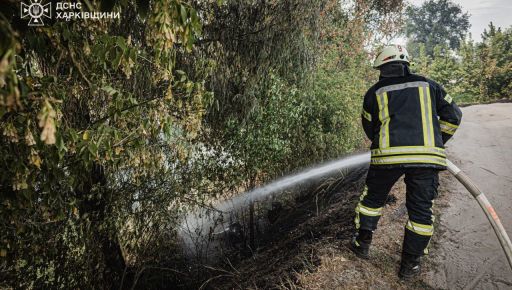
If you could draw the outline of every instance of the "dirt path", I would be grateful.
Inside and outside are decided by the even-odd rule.
[[[442,192],[450,193],[439,200],[440,206],[440,218],[436,241],[434,245],[435,252],[431,258],[436,266],[427,275],[427,283],[436,288],[451,289],[512,289],[512,272],[507,263],[503,252],[495,235],[482,211],[467,191],[449,175],[443,173]],[[479,105],[463,108],[463,122],[453,139],[447,144],[449,158],[472,178],[484,192],[495,208],[509,234],[512,234],[512,103],[498,103],[497,104]]]

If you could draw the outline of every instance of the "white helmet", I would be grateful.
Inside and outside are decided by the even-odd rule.
[[[394,61],[399,61],[404,62],[409,64],[410,63],[409,59],[409,55],[405,47],[404,47],[400,45],[391,45],[384,47],[381,51],[377,56],[372,67],[377,68],[386,63]]]

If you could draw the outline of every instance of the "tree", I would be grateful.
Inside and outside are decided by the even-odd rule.
[[[455,4],[449,0],[428,0],[420,6],[409,6],[406,10],[407,17],[405,29],[406,36],[408,37],[408,45],[414,56],[416,50],[417,44],[424,44],[428,56],[433,56],[435,47],[439,45],[443,46],[447,45],[450,49],[455,49],[459,48],[461,42],[464,38],[470,26],[469,19],[469,13],[463,12],[461,6]]]
[[[188,2],[171,0],[139,1],[137,5],[126,1],[110,8],[122,12],[122,17],[95,22],[79,21],[60,22],[54,19],[42,28],[32,28],[19,18],[19,1],[5,3],[0,15],[1,38],[0,47],[0,196],[0,255],[2,259],[0,274],[0,287],[15,288],[119,288],[127,265],[123,252],[133,240],[119,232],[126,231],[128,221],[122,218],[133,212],[134,202],[149,204],[159,196],[150,184],[160,184],[157,177],[169,171],[169,163],[178,163],[186,145],[192,141],[201,127],[201,120],[209,95],[204,89],[204,83],[191,81],[176,65],[176,54],[189,54],[201,27],[197,12]],[[98,12],[107,1],[90,1],[83,8]],[[143,7],[151,12],[146,18],[138,17]],[[137,219],[130,219],[130,229],[137,229]],[[147,191],[152,193],[151,198],[143,200]],[[145,236],[147,232],[138,233],[139,238]]]
[[[489,100],[501,98],[510,98],[510,91],[512,87],[512,28],[503,29],[496,28],[491,21],[488,31],[487,28],[482,34],[482,42],[478,45],[478,55],[481,66],[482,81],[480,84],[480,92],[483,98]]]
[[[337,0],[310,1],[306,0],[254,1],[250,0],[159,0],[121,1],[97,0],[83,2],[82,11],[112,11],[121,15],[119,19],[48,21],[45,27],[29,27],[20,16],[19,1],[7,1],[0,13],[0,209],[0,288],[126,288],[144,280],[165,282],[178,255],[176,227],[179,216],[194,206],[206,206],[220,196],[225,197],[256,185],[251,181],[273,178],[298,167],[343,154],[361,143],[358,103],[372,75],[359,67],[367,67],[364,45],[369,23],[379,24],[388,19],[389,7],[401,7],[401,0],[359,0],[354,12],[344,11]],[[181,267],[177,273],[183,273],[189,267]]]
[[[456,74],[458,65],[454,55],[445,47],[439,45],[434,48],[434,52],[433,56],[432,61],[429,67],[429,76],[434,80],[442,84],[448,92],[452,93],[454,87],[459,81],[458,75]]]
[[[480,84],[483,80],[482,73],[482,63],[479,61],[477,53],[477,48],[470,38],[461,44],[458,54],[460,57],[460,61],[457,72],[455,74],[459,76],[459,80],[452,95],[456,97],[457,101],[468,102],[472,102],[481,98],[480,89]]]
[[[428,75],[429,73],[430,65],[432,61],[431,57],[430,57],[426,54],[425,45],[421,44],[419,44],[417,48],[418,53],[414,55],[413,64],[413,70],[417,73],[421,74],[422,75]]]

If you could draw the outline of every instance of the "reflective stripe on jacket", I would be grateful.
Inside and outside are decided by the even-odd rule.
[[[444,144],[456,131],[461,121],[462,115],[461,111],[452,99],[438,83],[426,78],[412,73],[402,77],[383,78],[369,89],[364,98],[362,117],[362,122],[365,133],[372,142],[371,149],[371,165],[382,167],[432,167],[442,169],[446,169],[446,158],[444,150]]]

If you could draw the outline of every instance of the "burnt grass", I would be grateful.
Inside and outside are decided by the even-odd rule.
[[[366,170],[361,169],[339,179],[328,179],[316,188],[310,188],[307,193],[299,195],[295,200],[294,204],[286,206],[280,211],[277,217],[258,238],[258,247],[248,252],[243,250],[225,256],[219,265],[208,268],[207,278],[193,286],[204,289],[243,289],[252,288],[262,289],[291,288],[295,286],[300,286],[296,274],[305,271],[314,271],[320,262],[317,250],[320,244],[326,241],[338,244],[342,247],[350,238],[353,232],[354,207],[358,196],[361,191]]]
[[[173,257],[168,257],[169,265],[146,270],[139,279],[135,289],[351,289],[433,289],[428,282],[428,275],[406,284],[397,278],[403,232],[403,226],[407,217],[407,211],[405,207],[405,184],[401,181],[397,183],[389,196],[379,228],[370,260],[359,259],[346,247],[353,233],[354,208],[364,184],[366,167],[337,177],[329,177],[313,185],[301,186],[293,191],[302,193],[284,201],[274,212],[274,205],[268,210],[256,210],[255,221],[266,219],[264,226],[255,222],[254,241],[250,241],[247,214],[238,219],[243,229],[243,238],[235,243],[226,242],[222,250],[220,259],[210,263],[186,261],[175,251]],[[425,273],[436,267],[427,260]]]

